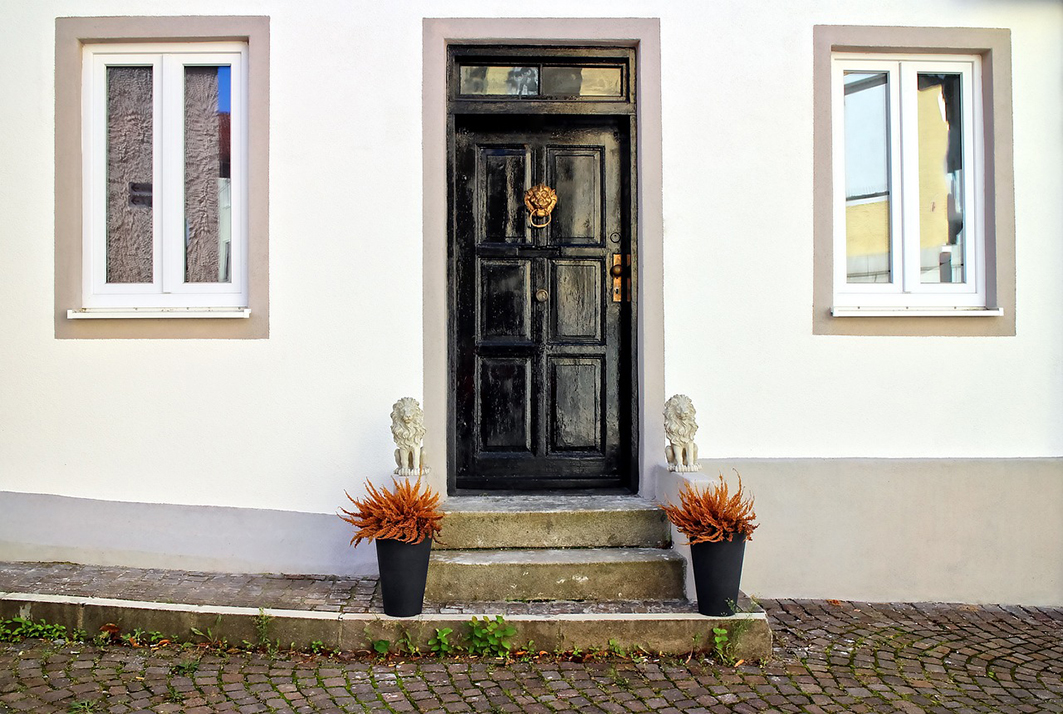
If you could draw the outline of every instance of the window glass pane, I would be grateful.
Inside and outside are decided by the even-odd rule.
[[[230,117],[231,99],[230,66],[187,66],[185,70],[185,134],[184,139],[185,161],[185,236],[186,244],[185,281],[191,283],[231,282],[231,188],[230,165],[231,158]]]
[[[962,134],[961,74],[919,73],[917,102],[919,159],[920,279],[922,283],[965,283],[964,246],[965,242],[963,192],[964,176]]]
[[[532,96],[539,94],[539,71],[537,67],[491,66],[462,66],[460,72],[459,93],[465,95],[503,95]]]
[[[889,75],[883,72],[846,72],[844,76],[845,92],[844,99],[846,227],[847,282],[852,283],[892,283],[891,264],[889,132]]]
[[[617,97],[621,95],[622,83],[622,72],[620,67],[543,67],[542,74],[543,94],[565,96],[602,96]]]
[[[153,68],[149,66],[107,66],[107,113],[106,282],[111,283],[151,283],[153,279],[153,218],[152,195],[153,169]]]

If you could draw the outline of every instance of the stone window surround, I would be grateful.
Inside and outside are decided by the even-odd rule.
[[[823,335],[948,336],[1015,336],[1015,215],[1012,120],[1010,31],[1006,29],[818,25],[813,28],[814,116],[814,243],[813,334]],[[832,174],[831,56],[833,52],[901,53],[908,54],[976,54],[982,57],[982,84],[984,117],[985,195],[985,234],[987,307],[1003,309],[1003,315],[992,317],[913,316],[865,317],[832,317],[834,240]]]
[[[55,290],[54,318],[56,338],[189,338],[258,339],[269,337],[268,251],[269,18],[261,16],[211,16],[131,17],[61,17],[56,19],[55,52]],[[68,320],[66,310],[82,308],[83,269],[81,111],[83,45],[90,43],[151,42],[242,41],[248,44],[248,175],[248,290],[250,317],[243,319],[136,319]]]

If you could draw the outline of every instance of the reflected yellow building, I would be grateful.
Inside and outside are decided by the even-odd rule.
[[[917,92],[919,184],[919,215],[920,243],[924,269],[936,267],[940,247],[948,243],[949,235],[948,214],[950,185],[946,164],[950,127],[946,119],[941,86],[936,84]],[[890,196],[854,201],[846,205],[846,252],[849,264],[848,273],[852,282],[887,282],[889,278],[890,226]]]

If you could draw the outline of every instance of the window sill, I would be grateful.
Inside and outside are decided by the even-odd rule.
[[[67,319],[76,320],[89,319],[241,319],[250,317],[251,311],[247,308],[86,308],[84,309],[67,311]]]
[[[871,307],[867,308],[853,307],[831,307],[831,313],[832,317],[999,317],[1004,315],[1003,308],[959,308],[895,307]]]

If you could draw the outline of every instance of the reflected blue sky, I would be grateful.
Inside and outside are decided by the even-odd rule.
[[[228,66],[218,66],[218,93],[219,97],[218,104],[218,113],[230,113],[231,109],[231,68]]]

